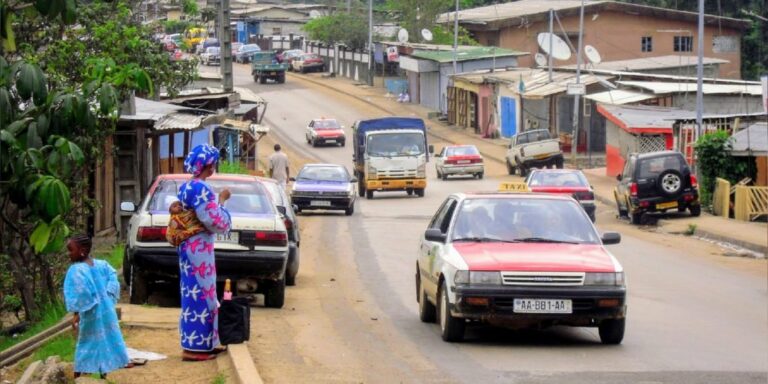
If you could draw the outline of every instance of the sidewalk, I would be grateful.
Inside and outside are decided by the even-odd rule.
[[[419,105],[398,103],[393,95],[386,97],[387,91],[381,86],[371,86],[357,84],[346,78],[330,78],[319,75],[303,75],[301,78],[316,84],[347,94],[373,106],[390,115],[419,117],[425,120],[430,135],[450,143],[473,144],[478,148],[485,158],[505,165],[507,139],[489,139],[480,137],[470,130],[450,126],[431,118],[435,112]],[[663,220],[658,223],[666,231],[672,233],[685,233],[691,224],[696,224],[696,234],[713,240],[731,243],[753,251],[768,254],[768,226],[764,223],[742,222],[702,213],[701,217],[680,217],[673,220]],[[612,192],[617,182],[612,178],[605,175],[605,168],[583,169],[595,190],[596,198],[610,207],[616,207]]]

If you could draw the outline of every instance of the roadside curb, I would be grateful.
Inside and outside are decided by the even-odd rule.
[[[235,373],[234,382],[241,384],[263,384],[263,381],[255,365],[252,357],[245,343],[237,344],[228,345],[226,354]]]

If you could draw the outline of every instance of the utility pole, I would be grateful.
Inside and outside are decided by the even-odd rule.
[[[552,71],[553,63],[553,29],[554,9],[550,9],[549,16],[549,43],[548,62],[548,66],[549,82],[553,82],[553,69]]]
[[[459,0],[456,0],[455,5],[454,29],[453,57],[452,62],[453,60],[453,74],[456,75],[457,73],[457,60],[458,38],[458,30],[459,22],[458,24],[459,8]]]
[[[698,47],[697,78],[696,110],[696,131],[694,137],[696,141],[703,133],[703,60],[704,38],[704,0],[699,0],[698,30],[697,43]]]
[[[368,55],[368,85],[373,87],[374,83],[374,54],[373,33],[373,5],[372,0],[368,0],[369,12],[369,22],[368,45],[369,52]]]
[[[571,158],[572,164],[576,165],[577,161],[576,157],[577,151],[579,127],[581,122],[580,99],[580,94],[576,93],[574,96],[574,109],[573,132],[571,144]],[[582,44],[583,34],[584,12],[584,0],[581,0],[579,30],[577,54],[576,85],[580,84],[580,79],[582,59]],[[551,70],[551,64],[550,66],[550,72]]]
[[[218,19],[219,27],[218,29],[220,45],[221,64],[222,86],[224,92],[233,92],[233,71],[232,66],[231,43],[230,9],[230,0],[218,0]]]

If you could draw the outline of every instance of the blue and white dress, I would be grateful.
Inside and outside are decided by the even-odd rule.
[[[181,345],[184,350],[198,352],[209,352],[219,345],[218,324],[218,303],[216,289],[216,269],[214,253],[215,233],[227,233],[231,227],[231,217],[228,211],[218,203],[213,191],[204,181],[194,178],[181,186],[178,197],[186,209],[193,209],[201,223],[206,227],[206,231],[193,236],[181,243],[177,249],[179,254],[181,301],[180,331]]]
[[[120,288],[116,272],[105,260],[93,260],[92,266],[85,262],[74,263],[69,267],[64,282],[64,295],[66,307],[69,312],[79,312],[80,320],[74,363],[74,371],[81,373],[107,373],[125,367],[130,361],[118,322],[115,306],[119,298]]]

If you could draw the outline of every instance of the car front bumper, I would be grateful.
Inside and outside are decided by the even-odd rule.
[[[418,178],[412,179],[384,179],[366,180],[366,190],[395,190],[418,189],[425,189],[427,185],[426,179]]]
[[[253,278],[259,280],[279,280],[284,275],[288,258],[288,251],[277,252],[273,251],[247,250],[248,251],[215,250],[215,257],[217,276],[217,280],[222,281],[227,278],[237,279],[242,278]],[[176,248],[168,247],[137,247],[128,249],[129,261],[140,269],[153,275],[179,277],[179,258]]]
[[[442,172],[447,175],[457,175],[476,174],[484,172],[484,168],[482,164],[470,164],[466,165],[444,165],[442,168]]]
[[[291,203],[302,209],[336,210],[343,210],[351,207],[354,203],[355,199],[355,195],[339,196],[327,196],[316,194],[318,195],[311,195],[291,196]]]
[[[537,168],[555,164],[558,160],[563,161],[563,154],[555,154],[557,155],[550,156],[543,158],[533,158],[522,160],[525,167],[529,168],[533,167]]]
[[[317,136],[314,140],[318,143],[326,144],[333,143],[338,143],[345,142],[345,137],[343,136],[330,136],[326,137]]]
[[[662,196],[643,198],[631,197],[630,200],[632,206],[631,213],[648,212],[659,212],[680,207],[686,207],[700,205],[698,191],[694,190],[690,190],[682,193],[680,196],[672,198]]]
[[[513,328],[523,328],[546,325],[597,326],[601,320],[625,318],[626,312],[626,288],[617,286],[607,287],[524,287],[500,286],[488,287],[458,286],[454,288],[456,293],[456,302],[452,307],[451,312],[455,316]],[[572,301],[572,313],[557,314],[545,313],[519,313],[514,310],[514,299],[564,299]],[[487,305],[472,305],[467,300],[476,298],[487,299]],[[601,300],[611,300],[617,305],[601,306]]]

